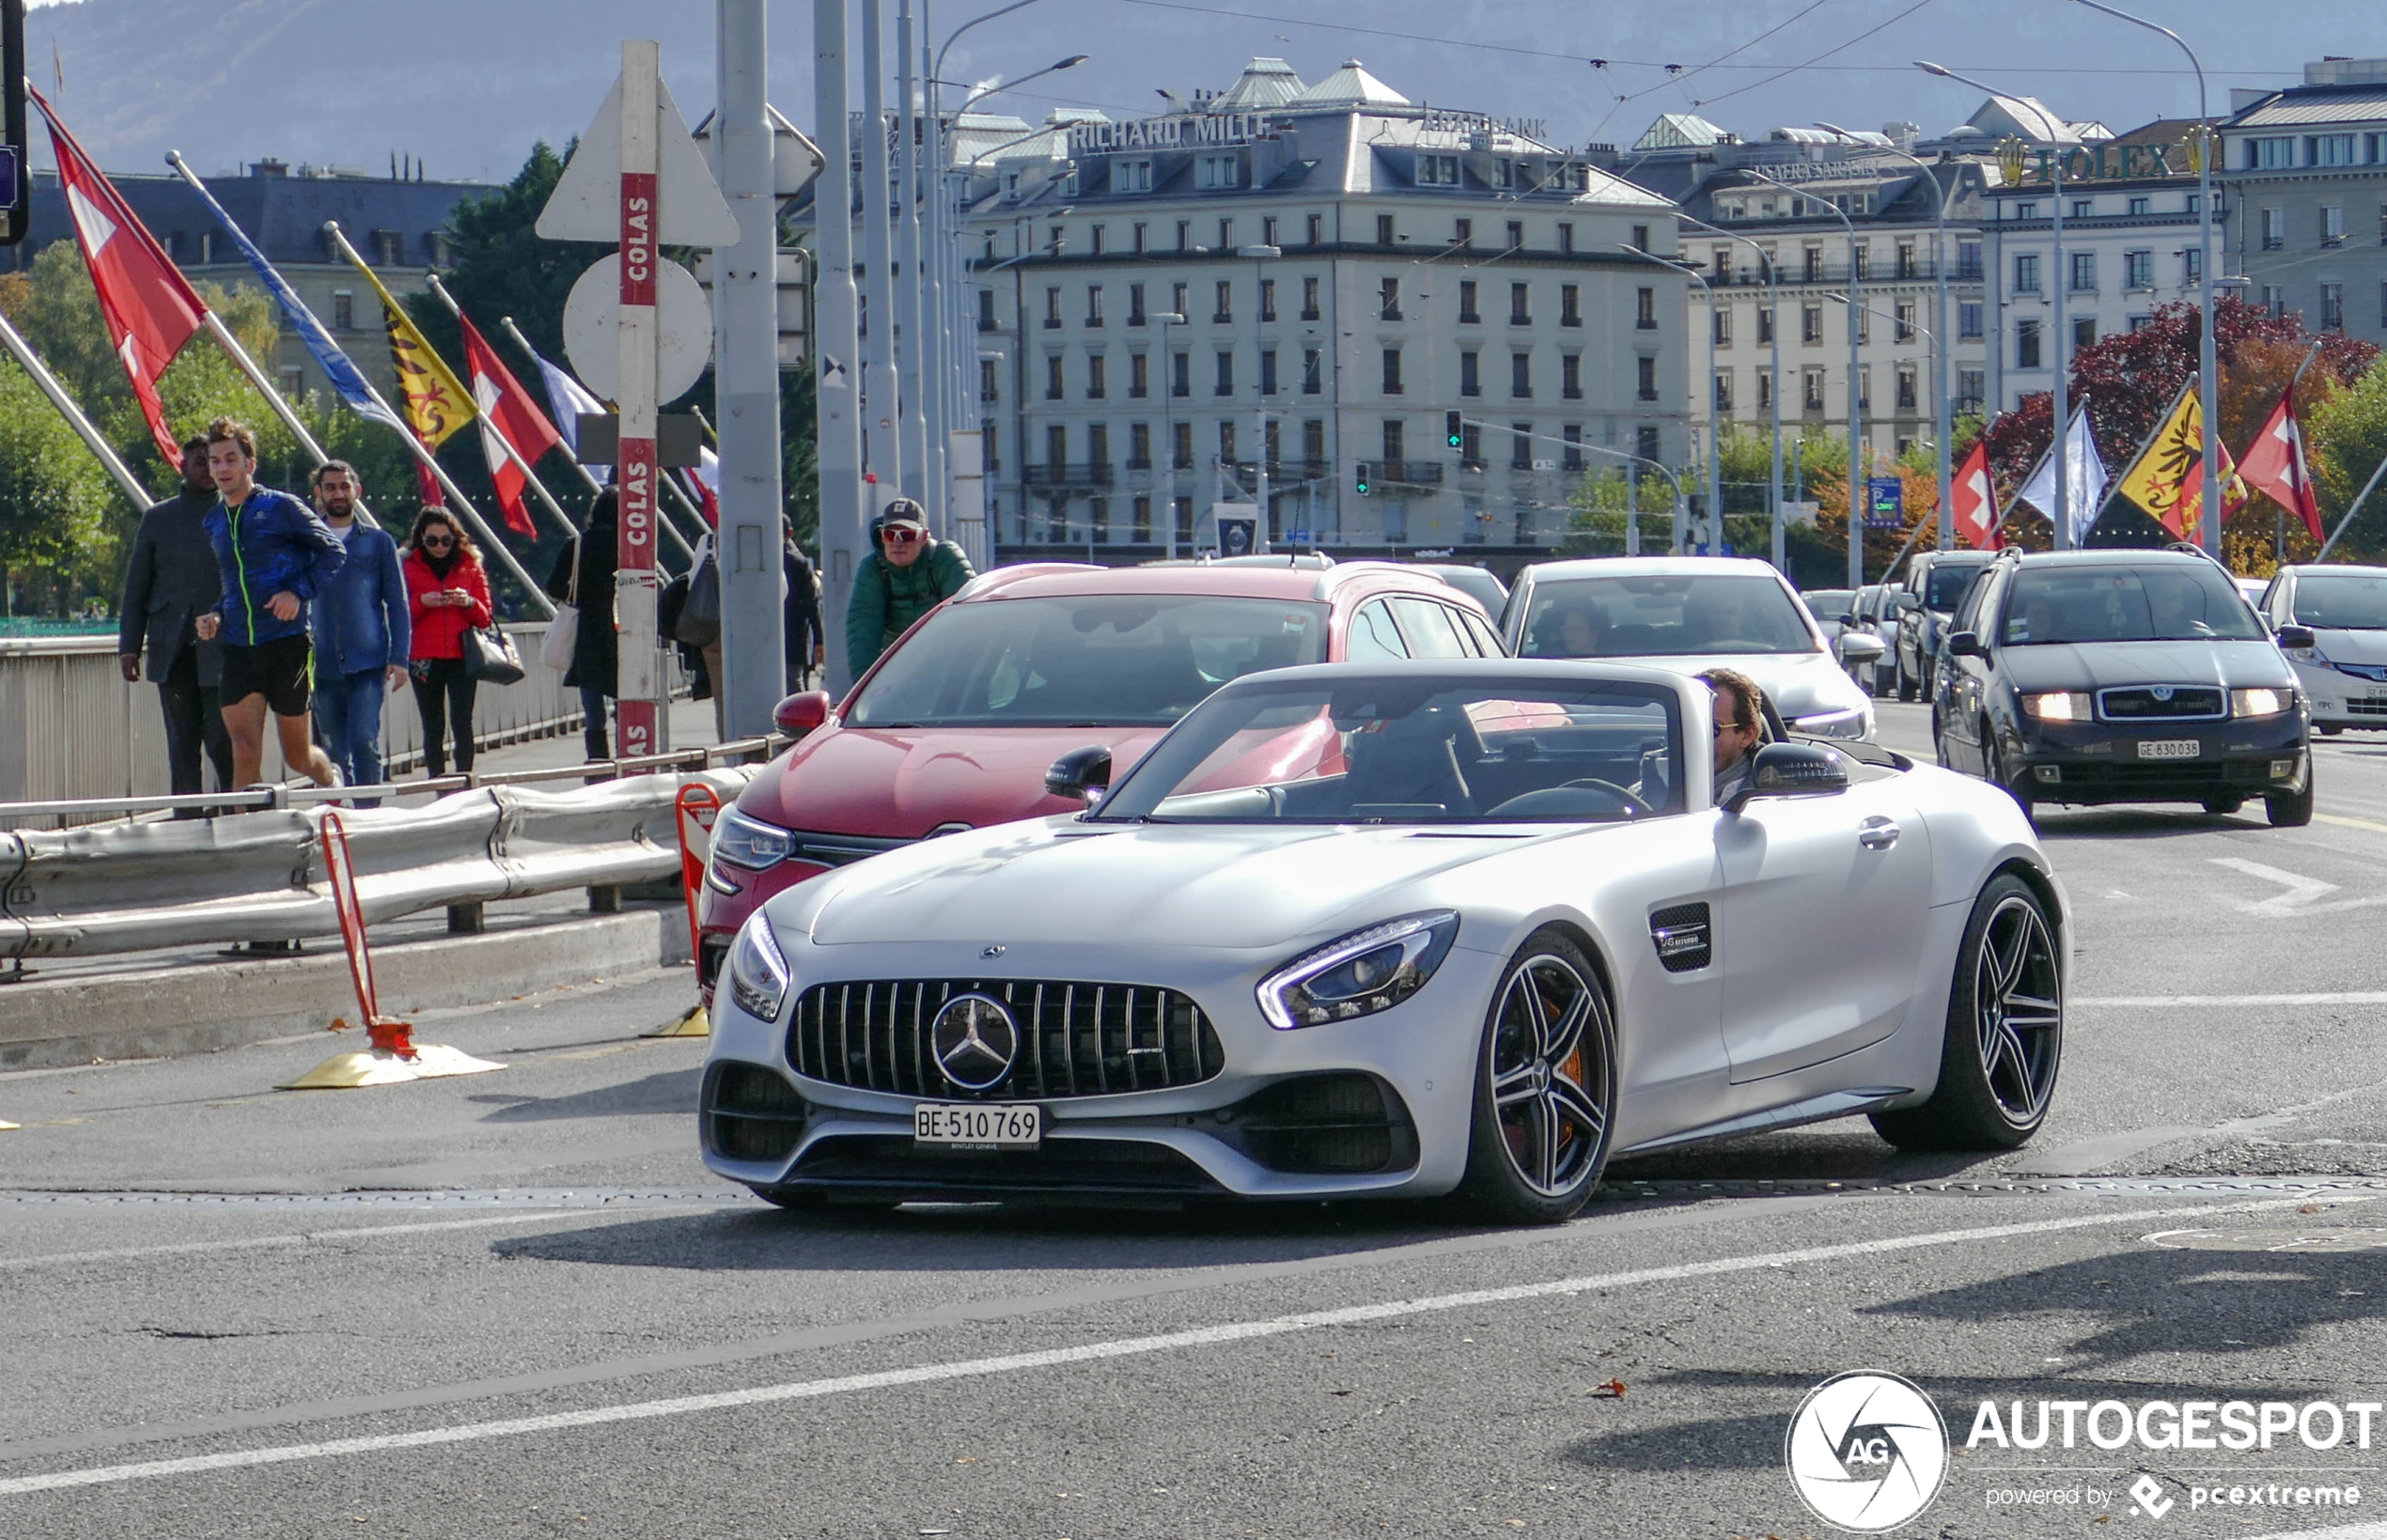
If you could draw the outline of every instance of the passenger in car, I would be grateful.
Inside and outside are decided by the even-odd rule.
[[[1695,676],[1714,692],[1714,803],[1720,807],[1746,785],[1762,733],[1761,689],[1746,674],[1728,668],[1714,668]]]

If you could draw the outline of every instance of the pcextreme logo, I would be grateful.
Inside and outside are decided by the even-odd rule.
[[[1934,1403],[1919,1387],[1896,1376],[1853,1371],[1829,1379],[1810,1392],[1794,1415],[1786,1440],[1786,1464],[1795,1491],[1816,1516],[1834,1527],[1856,1532],[1875,1532],[1901,1526],[1932,1504],[1947,1473],[1949,1443],[1946,1428]]]

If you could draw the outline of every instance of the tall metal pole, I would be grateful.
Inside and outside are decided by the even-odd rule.
[[[772,730],[775,706],[788,689],[785,666],[782,461],[776,308],[777,225],[773,129],[769,119],[766,0],[717,0],[717,114],[722,190],[740,226],[737,245],[715,251],[715,389],[720,449],[719,525],[714,545],[720,589],[723,726],[727,739],[757,737]]]
[[[1750,247],[1767,276],[1769,289],[1766,331],[1770,344],[1769,390],[1771,411],[1771,446],[1769,494],[1771,535],[1770,563],[1786,573],[1786,530],[1783,513],[1783,456],[1778,296],[1779,264],[1759,243],[1749,238],[1683,214],[1677,220]]]
[[[864,464],[873,479],[866,513],[874,517],[903,486],[899,389],[894,366],[894,334],[897,325],[891,272],[889,127],[883,101],[882,0],[859,0],[863,23],[859,67],[863,91],[861,212],[863,224],[863,391],[866,408]]]
[[[2052,400],[2053,439],[2053,549],[2060,551],[2071,549],[2068,420],[2069,413],[2067,366],[2068,337],[2066,300],[2068,280],[2064,258],[2064,178],[2070,147],[2058,143],[2053,162],[2052,194],[2052,310],[2054,333],[2052,357],[2054,366]]]
[[[619,514],[615,603],[618,646],[616,718],[622,758],[660,753],[667,731],[658,639],[655,526],[658,496],[659,337],[656,231],[647,210],[654,206],[661,148],[659,45],[651,40],[625,40],[622,44],[621,115],[618,452]]]
[[[820,261],[816,301],[816,362],[823,624],[829,640],[827,675],[830,692],[840,695],[852,682],[843,644],[844,623],[859,563],[868,556],[862,484],[861,382],[851,234],[851,139],[847,102],[847,0],[814,0],[816,134],[825,163],[813,194]]]
[[[897,383],[898,433],[901,448],[900,486],[905,496],[920,502],[926,498],[928,448],[926,397],[937,387],[926,366],[927,354],[920,280],[921,248],[917,207],[919,181],[914,132],[915,112],[912,0],[897,0],[897,52],[899,100],[895,117],[898,145],[897,208],[894,220],[897,266],[890,274],[898,356]]]
[[[1849,248],[1849,360],[1848,382],[1849,469],[1848,490],[1849,547],[1848,561],[1848,585],[1852,591],[1864,586],[1864,540],[1862,503],[1865,495],[1860,377],[1859,329],[1862,311],[1857,244],[1852,220],[1833,205],[1824,201],[1821,206],[1840,220],[1847,233]],[[1794,196],[1818,203],[1810,194],[1752,169],[1748,174]]]
[[[1163,542],[1165,559],[1177,559],[1177,466],[1173,428],[1173,374],[1171,328],[1185,323],[1186,317],[1180,312],[1158,313],[1151,318],[1159,323],[1162,339],[1160,388],[1163,404],[1163,443],[1162,454],[1167,474],[1163,493],[1165,532]],[[1024,444],[1019,451],[1024,456]]]
[[[930,0],[920,0],[920,86],[921,137],[916,150],[920,203],[916,220],[913,253],[921,317],[922,403],[926,423],[925,504],[932,531],[941,538],[949,537],[949,457],[954,401],[953,342],[944,282],[944,206],[948,191],[938,105],[940,90],[929,66]]]

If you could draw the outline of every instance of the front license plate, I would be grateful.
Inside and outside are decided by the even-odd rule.
[[[2181,740],[2143,740],[2137,746],[2138,758],[2145,760],[2166,760],[2193,759],[2199,757],[2201,746],[2197,739]]]
[[[1033,1105],[935,1104],[915,1104],[915,1143],[950,1147],[1006,1148],[1035,1148],[1041,1143],[1042,1108]]]

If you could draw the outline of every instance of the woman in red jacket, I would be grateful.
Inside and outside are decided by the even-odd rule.
[[[472,721],[476,682],[464,672],[462,638],[466,630],[490,626],[493,614],[486,570],[470,537],[444,507],[424,507],[413,523],[402,567],[413,621],[410,670],[421,721],[427,772],[434,778],[447,773],[447,734],[452,726],[456,769],[469,773],[474,764],[475,742]]]

